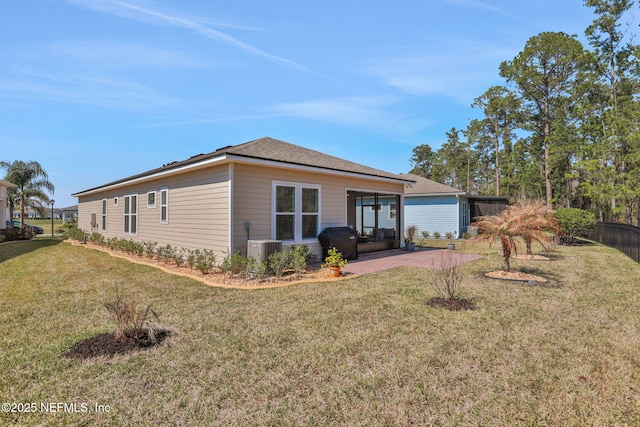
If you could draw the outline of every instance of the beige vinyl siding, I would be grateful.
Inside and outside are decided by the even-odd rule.
[[[129,186],[81,197],[79,201],[79,227],[91,232],[90,213],[95,212],[100,217],[102,199],[106,198],[108,206],[107,221],[107,231],[95,230],[108,237],[124,237],[142,241],[156,242],[160,245],[168,244],[191,249],[213,249],[221,257],[223,253],[229,250],[229,181],[228,165],[208,168]],[[138,193],[138,228],[136,236],[124,235],[124,196]],[[168,223],[161,223],[160,194],[161,189],[168,189]],[[156,208],[147,208],[147,194],[150,190],[156,192]],[[113,197],[118,197],[118,206],[113,205]]]
[[[235,224],[233,229],[235,250],[246,254],[247,236],[244,226],[245,222],[249,222],[251,227],[249,236],[250,240],[272,239],[272,205],[273,181],[279,181],[317,185],[320,186],[320,223],[319,232],[328,227],[346,226],[346,197],[347,189],[355,188],[361,190],[376,192],[387,192],[398,194],[403,192],[403,185],[337,175],[244,164],[236,164],[234,168],[234,195],[233,199]],[[293,242],[307,244],[317,256],[321,256],[321,246],[315,238],[313,241]]]

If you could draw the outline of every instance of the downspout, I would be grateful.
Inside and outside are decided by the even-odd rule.
[[[229,191],[228,198],[228,242],[229,254],[235,253],[234,234],[234,168],[234,163],[230,163],[228,167],[228,177],[229,181],[228,190]]]

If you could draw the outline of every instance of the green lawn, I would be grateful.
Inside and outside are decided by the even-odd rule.
[[[47,237],[51,237],[52,224],[51,219],[27,219],[24,221],[34,226],[39,226],[43,228],[44,232],[42,235],[38,235],[39,238]],[[63,220],[54,219],[54,231],[60,229],[63,224]]]
[[[36,404],[36,413],[0,412],[0,425],[320,425],[523,425],[640,425],[640,266],[614,250],[600,246],[559,247],[550,262],[514,261],[514,266],[552,279],[546,286],[491,280],[480,274],[502,265],[496,247],[477,246],[467,250],[490,254],[484,259],[467,265],[463,296],[475,302],[476,311],[451,312],[426,305],[428,299],[435,296],[428,284],[428,271],[415,268],[401,268],[353,279],[254,291],[221,289],[114,258],[102,252],[47,239],[0,244],[0,394],[3,402]],[[102,303],[113,298],[116,284],[127,296],[154,307],[173,336],[161,347],[130,355],[82,362],[61,358],[61,354],[79,340],[115,330]],[[49,402],[67,403],[67,411],[44,413],[40,405]]]

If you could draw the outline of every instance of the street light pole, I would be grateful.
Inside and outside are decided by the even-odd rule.
[[[52,233],[52,238],[54,238],[54,206],[55,200],[51,199],[50,201],[51,207],[51,215]]]

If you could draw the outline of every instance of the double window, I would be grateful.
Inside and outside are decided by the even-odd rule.
[[[306,239],[313,239],[317,238],[320,222],[320,186],[309,184],[277,182],[273,186],[273,198],[274,202],[273,211],[273,233],[276,240],[300,241]]]
[[[137,194],[124,196],[124,233],[133,235],[137,234],[137,210],[138,212]]]

